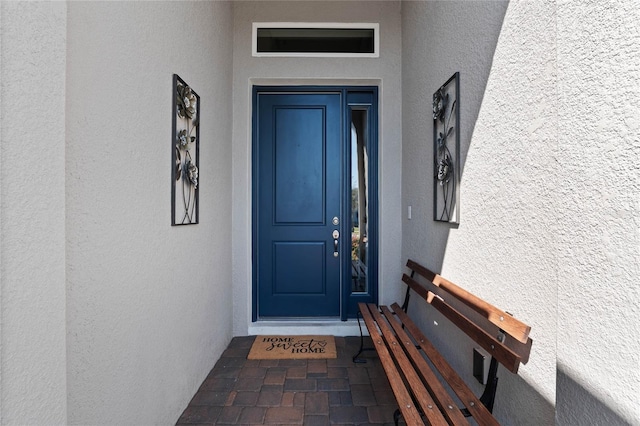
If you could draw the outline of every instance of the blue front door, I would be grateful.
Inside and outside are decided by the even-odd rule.
[[[278,318],[333,317],[345,320],[357,313],[357,302],[375,302],[377,298],[377,91],[373,88],[256,88],[254,90],[253,109],[253,319]]]
[[[339,247],[336,247],[333,231],[339,229],[332,221],[334,217],[341,217],[341,159],[342,142],[341,93],[288,94],[258,93],[257,98],[257,132],[254,146],[257,163],[257,176],[255,180],[258,204],[254,219],[257,223],[257,267],[255,271],[258,291],[258,316],[263,317],[336,317],[340,315],[340,266]]]

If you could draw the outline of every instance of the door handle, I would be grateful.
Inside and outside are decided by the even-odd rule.
[[[332,236],[334,240],[334,257],[339,257],[338,246],[339,240],[338,242],[339,235],[340,235],[338,230],[334,230],[332,234]]]

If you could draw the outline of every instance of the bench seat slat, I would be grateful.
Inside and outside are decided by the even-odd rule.
[[[464,381],[413,322],[396,302],[391,307],[400,321],[404,324],[406,328],[413,337],[441,375],[472,415],[477,422],[482,425],[500,425],[469,388]]]
[[[418,350],[415,345],[413,340],[409,337],[399,321],[394,318],[394,313],[386,306],[381,306],[380,308],[387,321],[393,328],[398,338],[404,346],[405,350],[410,356],[413,363],[422,377],[423,381],[429,389],[430,393],[434,395],[434,400],[446,417],[449,422],[458,425],[468,425],[469,423],[449,394]]]
[[[378,310],[375,304],[369,304],[368,307],[380,329],[394,357],[396,362],[409,385],[411,389],[430,425],[439,426],[447,426],[448,424],[435,402],[432,398],[404,352],[403,345],[399,342],[394,333]],[[468,424],[465,418],[463,424]]]
[[[503,311],[479,298],[436,273],[432,272],[427,268],[411,260],[408,259],[407,266],[437,286],[454,296],[469,307],[482,315],[491,322],[522,343],[526,343],[531,329],[531,327],[520,321]]]
[[[402,379],[398,373],[393,360],[380,333],[377,328],[371,313],[368,307],[365,303],[359,303],[359,308],[363,319],[369,332],[394,394],[399,405],[400,410],[408,426],[419,426],[424,424],[418,411],[414,405],[410,395]]]

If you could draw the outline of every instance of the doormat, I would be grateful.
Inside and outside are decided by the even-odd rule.
[[[337,357],[334,336],[308,335],[289,336],[281,335],[274,335],[270,336],[257,336],[248,355],[248,359],[252,360],[275,359],[328,359]]]

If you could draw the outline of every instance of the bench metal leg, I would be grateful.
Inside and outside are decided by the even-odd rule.
[[[479,399],[491,414],[492,413],[497,389],[498,379],[497,375],[498,363],[496,359],[492,357],[488,374],[487,383],[483,392]],[[461,411],[465,417],[470,417],[471,413],[464,407]]]
[[[485,406],[490,413],[492,413],[496,394],[498,379],[497,375],[498,363],[496,359],[492,357],[490,365],[488,377],[487,382],[485,389],[482,395],[479,399]]]
[[[358,353],[356,354],[352,357],[352,361],[355,363],[367,363],[367,360],[359,357],[363,351],[367,351],[375,349],[373,348],[364,348],[364,339],[363,332],[361,324],[361,313],[359,310],[357,313],[357,319],[360,331],[360,347]]]
[[[399,421],[401,416],[402,416],[400,409],[396,409],[393,415],[394,420],[394,424],[397,426],[399,425]]]

